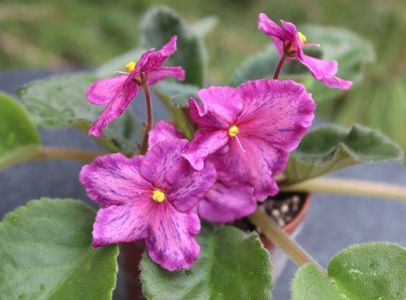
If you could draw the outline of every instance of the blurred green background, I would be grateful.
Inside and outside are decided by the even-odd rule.
[[[262,49],[269,40],[256,29],[258,12],[265,11],[273,20],[284,19],[297,23],[312,23],[339,26],[356,32],[373,42],[377,53],[377,62],[369,67],[364,82],[348,93],[333,102],[320,105],[320,111],[325,116],[347,125],[358,122],[384,131],[406,148],[406,48],[406,0],[303,0],[299,1],[229,0],[173,0],[169,1],[151,0],[123,0],[119,1],[103,0],[94,1],[90,0],[0,0],[0,67],[2,71],[10,69],[82,67],[95,66],[134,47],[138,23],[143,13],[153,4],[165,4],[170,6],[192,22],[211,15],[218,16],[219,24],[206,38],[206,45],[209,51],[209,81],[215,83],[228,83],[235,68],[248,56]]]

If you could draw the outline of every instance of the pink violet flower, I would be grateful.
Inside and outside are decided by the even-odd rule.
[[[273,42],[278,51],[279,55],[287,57],[288,60],[295,59],[307,67],[314,78],[331,88],[348,89],[352,86],[352,82],[340,78],[335,76],[338,70],[337,62],[332,60],[324,60],[312,57],[304,54],[303,48],[307,46],[320,46],[317,44],[306,44],[306,37],[302,33],[297,31],[296,26],[292,23],[282,20],[281,21],[282,26],[280,26],[273,21],[264,13],[259,13],[258,29],[265,33],[266,35],[271,36]]]
[[[149,86],[154,84],[168,77],[173,77],[179,80],[184,80],[185,76],[185,72],[182,67],[178,66],[172,67],[162,66],[170,55],[176,51],[176,43],[177,37],[173,36],[160,50],[153,52],[154,49],[149,49],[143,53],[138,62],[132,61],[126,65],[127,72],[120,72],[120,75],[104,79],[97,80],[88,87],[87,94],[87,98],[89,102],[95,105],[106,105],[105,109],[93,124],[89,130],[89,135],[101,136],[103,131],[106,126],[123,114],[137,94],[140,87],[145,84]]]
[[[214,163],[218,174],[218,178],[216,183],[208,194],[199,204],[199,212],[202,217],[214,222],[230,222],[254,212],[256,205],[256,201],[263,201],[267,196],[277,194],[278,188],[274,178],[282,172],[286,165],[289,153],[295,149],[310,126],[314,117],[315,103],[310,94],[306,92],[304,86],[293,81],[269,80],[256,80],[247,82],[237,87],[215,86],[203,89],[198,92],[198,96],[203,104],[202,108],[195,99],[189,99],[191,119],[200,127],[193,140],[186,146],[183,155],[197,171],[203,169],[206,163]]]
[[[159,122],[151,132],[149,139],[150,148],[145,156],[139,155],[128,158],[119,153],[99,157],[90,164],[83,167],[80,174],[80,180],[90,198],[101,206],[93,226],[93,246],[97,247],[106,245],[139,240],[145,240],[150,258],[164,268],[171,271],[189,268],[195,263],[200,252],[200,248],[195,239],[200,229],[200,221],[195,207],[198,202],[207,192],[215,181],[216,172],[213,166],[208,164],[200,171],[194,170],[187,161],[182,158],[181,154],[188,141],[180,138],[173,126],[164,122]]]

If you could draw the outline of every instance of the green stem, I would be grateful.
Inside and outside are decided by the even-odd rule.
[[[374,197],[389,198],[404,201],[406,200],[406,187],[376,182],[358,180],[348,179],[322,178],[316,178],[291,185],[280,185],[281,191],[290,191],[313,192],[344,194],[363,196]]]
[[[90,151],[77,149],[61,148],[54,148],[47,147],[39,149],[39,150],[37,155],[33,159],[39,160],[58,159],[73,160],[88,163],[92,161],[97,157],[104,154],[103,153],[94,151]]]
[[[268,239],[283,250],[298,266],[302,266],[308,263],[310,263],[317,267],[322,273],[326,274],[326,271],[312,258],[293,240],[264,212],[262,208],[258,207],[256,211],[250,216],[249,215],[249,220],[261,230],[266,237]]]
[[[274,74],[273,79],[275,79],[275,80],[279,78],[280,73],[288,57],[286,54],[284,54],[279,61],[279,62],[276,69]]]

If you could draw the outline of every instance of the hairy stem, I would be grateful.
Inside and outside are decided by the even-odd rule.
[[[152,103],[149,88],[147,83],[145,82],[142,86],[145,96],[146,107],[147,117],[145,132],[143,144],[141,149],[142,153],[145,153],[147,148],[148,138],[148,134],[149,132],[152,128],[153,124],[153,120]]]
[[[266,237],[285,252],[298,266],[302,266],[308,263],[310,263],[317,267],[320,271],[326,274],[326,271],[312,258],[293,240],[266,214],[262,208],[258,207],[256,211],[250,216],[249,215],[249,220],[256,226],[261,229],[261,230]]]
[[[281,71],[287,59],[288,58],[286,54],[284,54],[279,61],[278,65],[277,66],[274,74],[273,79],[278,79]]]
[[[375,197],[389,198],[404,201],[406,200],[406,187],[376,182],[358,180],[348,179],[320,178],[315,178],[299,183],[285,186],[283,185],[280,186],[281,191],[290,191],[313,192],[331,193]]]
[[[38,153],[34,158],[38,160],[57,159],[73,160],[78,161],[85,162],[87,163],[92,161],[98,156],[103,155],[104,154],[99,152],[93,151],[89,151],[76,149],[62,148],[50,148],[46,147],[40,149]]]

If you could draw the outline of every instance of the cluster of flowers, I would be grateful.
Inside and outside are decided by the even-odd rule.
[[[197,93],[201,104],[191,97],[189,111],[191,119],[199,128],[190,142],[171,123],[159,121],[149,133],[148,148],[145,154],[128,158],[119,153],[102,156],[82,169],[80,179],[89,197],[103,207],[97,213],[93,231],[93,247],[117,243],[145,240],[150,258],[163,267],[171,271],[190,268],[198,259],[200,248],[195,239],[200,229],[200,218],[216,223],[227,223],[246,216],[254,212],[258,203],[279,192],[275,179],[285,168],[289,154],[295,149],[310,126],[314,117],[315,103],[303,85],[290,80],[257,80],[246,82],[237,87],[213,86],[202,89]],[[105,127],[124,112],[136,95],[140,87],[153,84],[169,76],[182,80],[185,72],[181,67],[168,67],[162,66],[168,57],[176,51],[176,35],[163,48],[156,52],[149,48],[138,61],[126,65],[127,73],[94,82],[88,89],[88,99],[92,104],[107,105],[90,130],[90,134],[100,136]],[[330,87],[348,89],[352,83],[336,77],[337,63],[306,56],[302,50],[306,45],[304,35],[297,31],[294,24],[282,21],[283,28],[273,22],[264,14],[260,14],[258,28],[271,37],[279,53],[284,60],[296,59],[306,66],[314,77]]]

